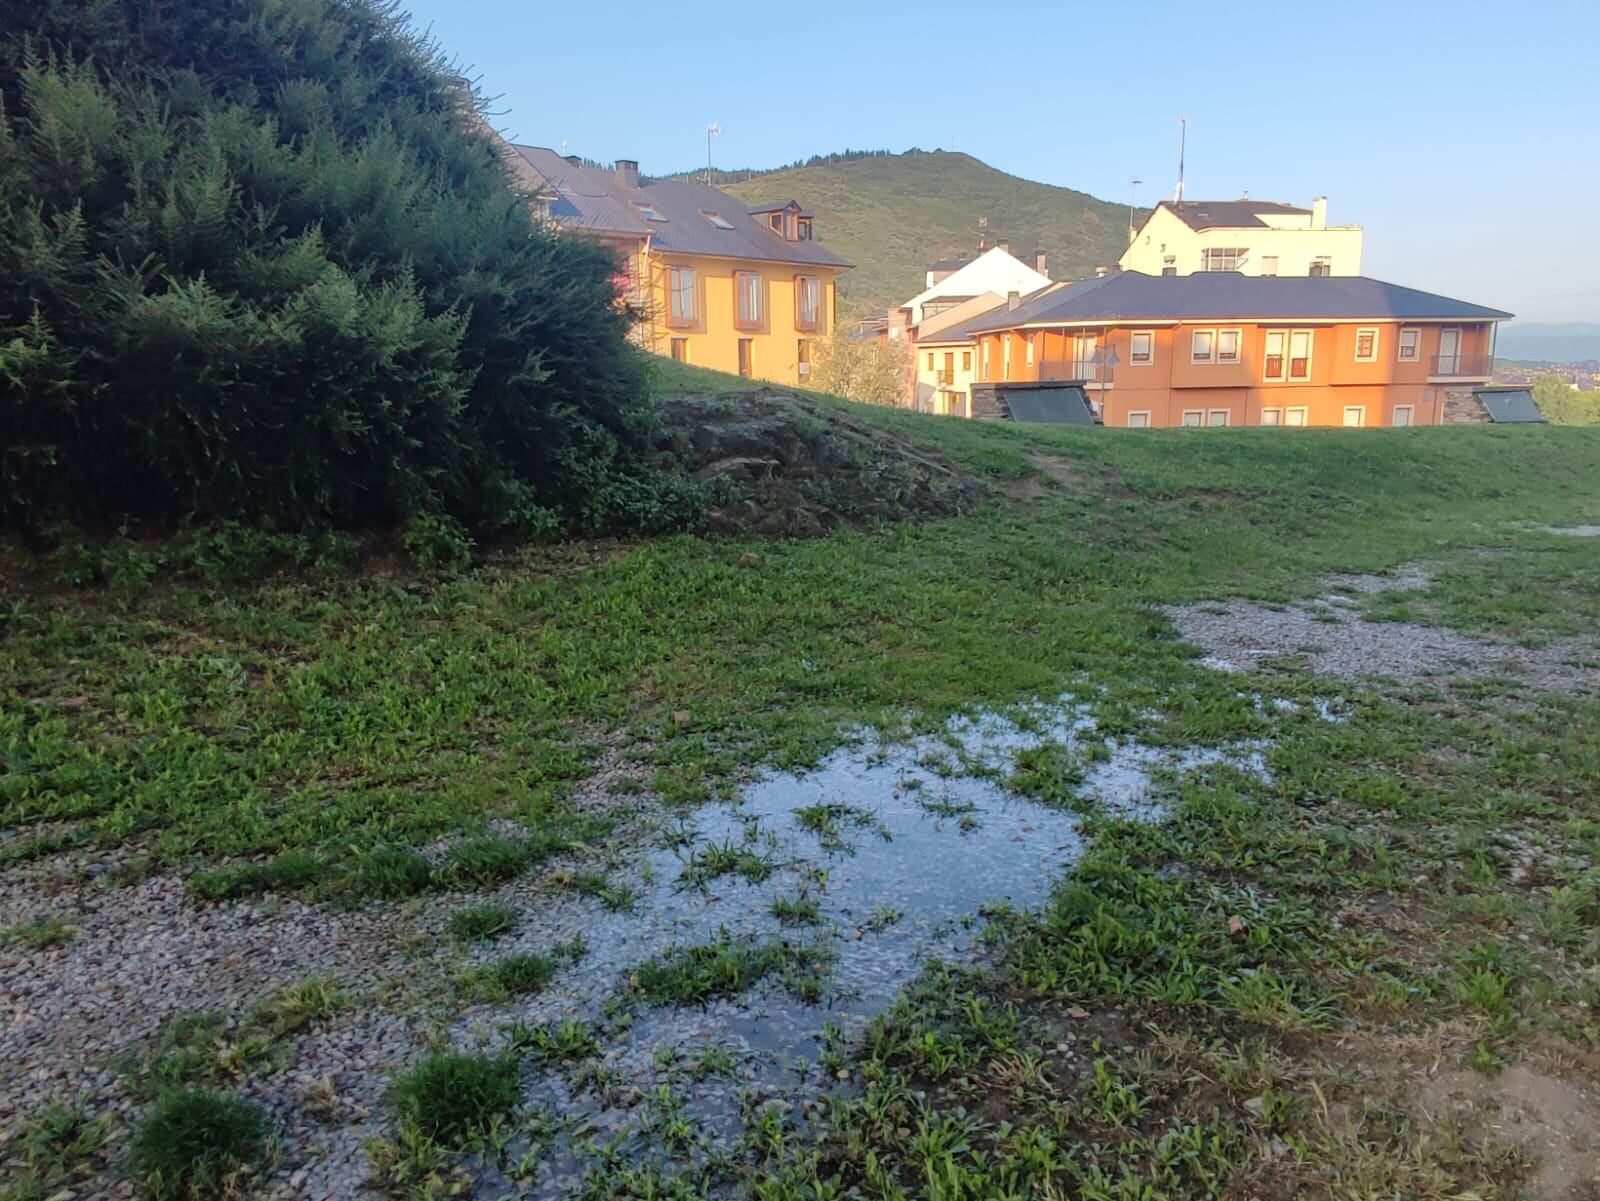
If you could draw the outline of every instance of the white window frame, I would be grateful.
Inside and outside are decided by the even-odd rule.
[[[1381,330],[1376,327],[1358,327],[1355,332],[1354,361],[1360,363],[1376,363],[1379,359],[1380,337]],[[1361,339],[1365,335],[1371,335],[1371,348],[1368,354],[1363,355],[1360,350]]]
[[[1348,405],[1343,407],[1343,428],[1366,428],[1366,405]],[[1352,423],[1350,419],[1352,414],[1357,414],[1357,420]]]
[[[1238,272],[1248,255],[1249,247],[1206,247],[1202,249],[1202,271],[1207,273],[1218,272]],[[1214,254],[1220,262],[1226,262],[1230,264],[1225,266],[1212,266]]]
[[[1415,425],[1415,405],[1395,405],[1392,422],[1392,426],[1396,428],[1409,428]],[[1401,420],[1402,412],[1406,416]]]
[[[1306,329],[1272,329],[1264,332],[1262,354],[1262,380],[1272,382],[1307,382],[1311,379],[1315,343],[1314,330]],[[1295,357],[1293,353],[1294,339],[1302,335],[1306,338],[1305,373],[1302,377],[1294,375],[1292,365]],[[1275,337],[1282,337],[1281,374],[1273,374],[1267,364],[1271,354],[1271,345]]]
[[[1182,410],[1180,420],[1180,426],[1186,428],[1200,428],[1204,427],[1205,411],[1198,409],[1194,410]]]
[[[1279,255],[1266,255],[1261,258],[1261,276],[1266,277],[1276,277],[1279,272]]]
[[[1283,411],[1281,407],[1266,407],[1261,410],[1260,421],[1261,426],[1274,428],[1283,426]],[[1272,420],[1268,420],[1268,414],[1272,414]]]
[[[1291,406],[1284,409],[1284,426],[1292,428],[1306,428],[1309,424],[1309,412],[1307,406]]]
[[[1127,414],[1127,428],[1149,428],[1151,413],[1147,410],[1131,411]]]
[[[1195,329],[1191,331],[1191,364],[1211,364],[1216,362],[1217,331],[1214,327],[1209,329]],[[1202,355],[1198,352],[1197,345],[1198,341],[1203,335],[1207,339],[1208,348],[1206,354]]]
[[[1397,362],[1421,362],[1421,327],[1411,327],[1403,327],[1399,330],[1397,338]],[[1411,340],[1410,352],[1408,355],[1406,343],[1408,336]]]
[[[1206,428],[1224,428],[1230,426],[1231,412],[1227,409],[1211,409],[1207,411]],[[1221,420],[1217,420],[1220,416]]]
[[[1025,335],[1025,365],[1029,367],[1033,366],[1035,362],[1035,335],[1031,332]]]
[[[1129,365],[1152,365],[1154,361],[1154,331],[1132,331],[1130,335],[1129,356]],[[1144,340],[1145,349],[1142,356],[1137,348],[1140,338]]]
[[[1216,364],[1236,365],[1241,361],[1243,340],[1241,328],[1219,328],[1216,332]],[[1224,335],[1232,335],[1233,349],[1232,354],[1225,357],[1222,347]]]

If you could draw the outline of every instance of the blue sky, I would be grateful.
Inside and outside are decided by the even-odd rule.
[[[706,125],[718,121],[717,165],[764,167],[844,148],[954,147],[1008,172],[1126,203],[1131,178],[1143,179],[1142,203],[1172,194],[1181,114],[1189,118],[1188,195],[1193,198],[1253,197],[1301,202],[1328,194],[1331,221],[1366,226],[1366,274],[1512,310],[1526,321],[1600,321],[1600,4],[1577,2],[1254,5],[1135,4],[1082,6],[1014,0],[923,4],[658,2],[548,3],[523,0],[409,0],[410,12],[496,97],[501,129],[518,139],[600,158],[637,157],[646,173],[687,169],[704,162]]]

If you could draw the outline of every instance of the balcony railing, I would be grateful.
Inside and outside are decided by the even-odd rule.
[[[1075,359],[1071,360],[1040,360],[1038,379],[1052,381],[1082,381],[1089,382],[1098,381],[1101,377],[1101,364],[1087,359]]]
[[[936,380],[938,386],[947,387],[954,385],[955,372],[950,370],[939,370],[936,374]]]
[[[1493,355],[1457,353],[1433,356],[1430,362],[1430,376],[1446,378],[1491,378],[1493,373]]]

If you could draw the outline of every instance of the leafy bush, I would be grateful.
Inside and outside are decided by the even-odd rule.
[[[644,435],[642,365],[625,341],[630,315],[615,306],[607,252],[536,224],[469,87],[389,0],[0,0],[0,430],[0,520],[36,529],[61,516],[89,524],[218,516],[281,528],[383,526],[414,513],[443,513],[467,525],[548,532],[559,520],[640,512],[652,522],[673,521],[675,500],[639,470],[631,453]],[[453,549],[441,525],[424,540],[430,550]]]
[[[151,1195],[158,1198],[202,1198],[228,1192],[232,1180],[259,1161],[265,1148],[264,1123],[257,1105],[243,1098],[202,1089],[184,1089],[164,1094],[135,1133],[131,1148],[134,1169],[143,1177]]]
[[[514,1059],[446,1053],[432,1054],[394,1082],[389,1096],[402,1122],[429,1138],[457,1147],[487,1132],[495,1118],[509,1113],[518,1102],[517,1064]]]

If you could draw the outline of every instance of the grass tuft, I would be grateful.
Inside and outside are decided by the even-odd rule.
[[[389,1098],[403,1125],[447,1146],[462,1147],[487,1134],[497,1120],[511,1113],[519,1103],[518,1068],[514,1058],[436,1052],[394,1080]]]
[[[203,1089],[181,1089],[161,1096],[135,1132],[130,1148],[132,1164],[152,1198],[195,1199],[230,1195],[237,1190],[239,1183],[262,1162],[266,1150],[265,1123],[258,1105],[242,1097]]]
[[[446,923],[446,929],[451,936],[462,942],[486,942],[514,928],[518,921],[518,911],[508,906],[491,903],[484,903],[463,908],[452,913]]]

